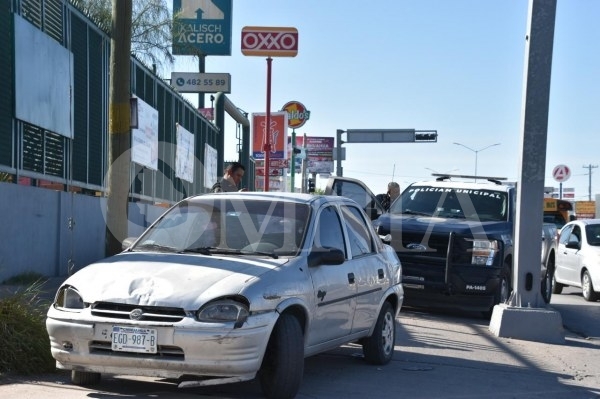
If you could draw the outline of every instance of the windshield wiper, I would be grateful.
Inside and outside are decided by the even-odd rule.
[[[153,243],[148,243],[146,244],[142,244],[138,245],[131,249],[134,251],[139,250],[153,250],[163,252],[177,252],[177,249],[172,247]]]
[[[406,209],[402,211],[402,214],[414,215],[429,216],[433,216],[429,213],[424,212],[409,210],[411,209]]]
[[[199,247],[197,248],[189,248],[179,252],[184,253],[188,252],[195,253],[199,253],[204,255],[221,254],[244,255],[260,255],[269,256],[277,260],[278,255],[272,252],[259,251],[247,250],[243,250],[230,248],[214,247]]]
[[[217,248],[214,247],[199,247],[195,248],[187,248],[179,252],[184,253],[189,253],[187,252],[195,253],[199,253],[203,255],[210,255],[214,252],[211,252]]]

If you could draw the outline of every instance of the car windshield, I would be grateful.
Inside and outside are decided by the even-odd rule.
[[[482,221],[505,221],[508,217],[508,197],[507,192],[481,189],[470,189],[427,186],[409,186],[390,207],[390,214],[401,214],[471,219]]]
[[[145,233],[131,250],[136,251],[179,252],[197,253],[206,255],[217,254],[242,255],[296,256],[303,243],[310,210],[308,205],[290,202],[240,199],[231,199],[221,196],[217,199],[199,198],[182,201],[166,213]]]

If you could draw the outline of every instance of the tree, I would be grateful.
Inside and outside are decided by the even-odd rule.
[[[131,48],[131,53],[138,59],[148,66],[155,66],[159,68],[173,65],[175,59],[171,51],[173,18],[165,0],[133,0],[132,5]],[[111,0],[72,0],[87,16],[109,35],[112,18]]]

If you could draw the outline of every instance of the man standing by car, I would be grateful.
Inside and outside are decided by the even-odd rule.
[[[391,204],[400,194],[400,185],[396,182],[388,182],[388,188],[386,193],[376,195],[376,198],[380,203],[383,207],[385,211],[388,211]]]
[[[245,171],[245,167],[241,163],[237,162],[233,162],[228,165],[225,171],[223,178],[212,187],[211,192],[226,192],[247,191],[243,188],[238,190],[239,185],[244,175]]]

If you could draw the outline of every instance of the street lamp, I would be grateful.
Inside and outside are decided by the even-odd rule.
[[[475,153],[475,171],[474,175],[475,177],[475,181],[476,183],[477,173],[477,169],[478,153],[482,151],[491,147],[500,145],[502,143],[497,143],[486,146],[477,150],[471,148],[463,144],[457,142],[453,142],[453,144],[461,146]]]

